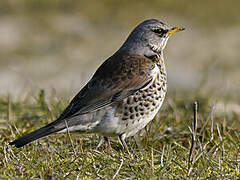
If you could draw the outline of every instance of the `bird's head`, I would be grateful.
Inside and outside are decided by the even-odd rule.
[[[175,33],[184,30],[184,28],[180,27],[172,27],[161,21],[157,19],[148,19],[150,20],[146,20],[138,25],[131,33],[123,45],[120,49],[121,50],[127,51],[133,53],[139,54],[140,55],[151,56],[155,54],[160,54],[161,52],[165,47],[170,36]]]

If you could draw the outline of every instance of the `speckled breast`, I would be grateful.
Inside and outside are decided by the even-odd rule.
[[[126,122],[125,123],[126,129],[131,128],[128,130],[135,129],[131,131],[137,131],[146,126],[147,123],[152,120],[158,111],[161,106],[166,94],[167,88],[167,84],[166,77],[165,75],[160,73],[162,71],[160,71],[152,82],[152,83],[148,88],[141,90],[138,91],[124,100],[121,106],[121,116],[122,114],[121,120]],[[130,134],[129,136],[133,134],[130,132]],[[137,132],[132,132],[135,133]]]

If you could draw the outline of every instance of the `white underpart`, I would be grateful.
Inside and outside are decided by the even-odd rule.
[[[144,128],[149,122],[153,120],[153,119],[160,109],[162,105],[163,101],[159,103],[158,108],[157,108],[151,113],[146,117],[141,119],[140,121],[142,122],[140,123],[136,126],[134,128],[134,125],[131,131],[128,131],[125,133],[127,138],[128,137],[129,137],[134,135],[140,130]]]
[[[170,36],[166,37],[161,39],[163,39],[160,43],[156,45],[154,44],[150,44],[151,49],[156,52],[161,52],[165,47]]]
[[[148,115],[147,115],[143,118],[141,118],[140,122],[142,123],[133,123],[135,124],[129,123],[130,126],[129,128],[125,133],[127,138],[128,137],[135,135],[139,130],[140,130],[144,128],[155,116],[159,110],[162,105],[163,101],[159,101],[158,107],[151,113]],[[155,65],[155,67],[152,72],[153,73],[152,76],[154,77],[153,80],[154,81],[157,77],[158,72],[159,74],[159,69],[157,65]],[[164,99],[165,97],[165,93],[162,98]],[[159,75],[158,78],[160,78]]]
[[[165,38],[164,38],[160,46],[162,51],[165,47],[170,36],[169,36]]]
[[[97,121],[93,123],[90,123],[82,125],[81,124],[72,126],[70,127],[68,127],[68,131],[84,131],[89,132],[87,131],[91,132],[94,127],[95,129],[96,125],[100,122],[98,121]],[[58,132],[59,133],[63,133],[67,132],[67,128],[64,129]]]
[[[152,78],[153,76],[152,80],[147,86],[142,89],[143,90],[144,90],[150,87],[152,83],[156,78],[157,74],[158,74],[159,70],[158,66],[155,64],[154,63],[154,68],[151,73]]]

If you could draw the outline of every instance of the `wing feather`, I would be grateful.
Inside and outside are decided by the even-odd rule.
[[[104,62],[99,68],[96,72],[92,78],[85,86],[73,99],[69,105],[60,116],[59,119],[64,119],[98,110],[117,101],[120,101],[136,92],[137,91],[145,87],[153,80],[151,75],[155,65],[151,60],[143,56],[132,54],[122,53],[117,53]]]

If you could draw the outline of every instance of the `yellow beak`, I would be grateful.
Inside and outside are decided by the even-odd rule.
[[[174,27],[169,31],[168,30],[167,35],[170,35],[175,33],[178,32],[185,30],[185,28],[181,27]]]

